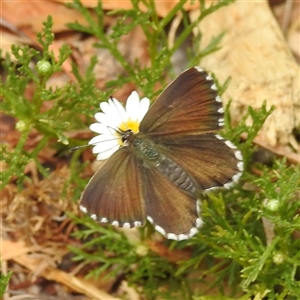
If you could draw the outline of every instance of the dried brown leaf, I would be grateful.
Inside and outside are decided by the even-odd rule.
[[[219,10],[206,18],[199,24],[199,28],[203,33],[202,46],[207,45],[211,38],[225,30],[226,34],[221,43],[221,49],[211,55],[205,57],[201,62],[201,66],[210,71],[214,72],[222,83],[231,76],[231,82],[223,97],[226,103],[230,98],[234,100],[231,106],[231,115],[234,122],[239,122],[249,106],[259,109],[266,99],[268,107],[275,105],[276,109],[266,121],[257,138],[260,141],[272,146],[292,144],[298,145],[293,135],[293,130],[300,127],[300,83],[300,70],[293,58],[282,33],[270,9],[267,1],[253,2],[246,2],[241,0]],[[200,12],[192,12],[190,18],[195,19]]]

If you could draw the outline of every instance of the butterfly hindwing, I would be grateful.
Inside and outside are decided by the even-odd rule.
[[[155,168],[143,168],[142,172],[143,182],[143,193],[145,201],[145,208],[148,220],[154,225],[155,229],[170,239],[181,240],[186,239],[192,236],[197,232],[197,228],[201,226],[202,222],[198,217],[199,210],[197,196],[193,196],[189,195],[182,190],[177,188],[168,178],[164,176]]]
[[[82,195],[80,205],[83,211],[86,211],[90,216],[98,221],[110,223],[123,227],[128,227],[141,226],[145,224],[146,220],[144,201],[142,197],[142,179],[136,158],[133,156],[128,147],[123,147],[113,154],[95,174],[91,179],[84,191]]]
[[[190,135],[185,135],[172,140],[168,138],[159,142],[164,146],[162,150],[167,157],[176,163],[197,181],[201,192],[210,189],[221,187],[229,188],[233,182],[237,182],[243,170],[242,156],[239,150],[229,141],[218,135],[211,133],[206,134]]]

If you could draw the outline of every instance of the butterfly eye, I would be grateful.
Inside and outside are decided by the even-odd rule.
[[[124,132],[122,132],[121,137],[122,142],[125,143],[129,142],[132,138],[133,134],[133,131],[130,129],[129,129]]]

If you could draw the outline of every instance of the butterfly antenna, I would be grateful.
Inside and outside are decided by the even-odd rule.
[[[119,128],[114,128],[110,126],[108,126],[106,127],[116,132],[121,135],[122,134],[126,133],[125,132],[125,131]]]
[[[71,152],[72,150],[72,152],[82,148],[85,148],[93,145],[89,144],[86,144],[86,145],[77,146],[70,149]]]
[[[72,150],[72,152],[82,148],[85,148],[90,146],[94,146],[98,144],[99,143],[95,143],[91,144],[88,144],[84,145],[76,146],[70,149],[71,152]],[[106,127],[121,135],[125,133],[126,132],[119,128],[114,128],[110,126],[108,126]],[[109,139],[105,141],[102,142],[104,142],[114,140],[118,138],[113,138],[115,139]],[[110,98],[111,99],[113,99],[111,95]]]
[[[104,141],[102,141],[95,143],[83,145],[76,146],[70,149],[71,152],[78,150],[78,149],[85,148],[90,146],[94,146],[102,142],[112,141],[113,140],[117,139],[118,138],[114,138],[112,139],[108,139]],[[122,131],[118,131],[118,130],[111,128],[114,130],[119,133],[122,133]]]

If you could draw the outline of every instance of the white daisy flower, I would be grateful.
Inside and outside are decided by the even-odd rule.
[[[150,106],[150,100],[147,98],[140,99],[137,92],[133,91],[127,100],[125,109],[117,99],[111,98],[106,102],[102,102],[100,105],[102,112],[96,113],[94,118],[99,122],[91,124],[90,129],[99,134],[90,140],[88,144],[90,145],[94,145],[92,152],[97,154],[97,160],[103,160],[109,157],[122,146],[124,146],[120,132],[124,132],[130,130],[135,134],[139,132],[139,126]]]

